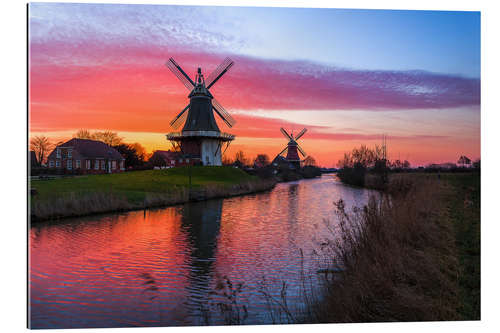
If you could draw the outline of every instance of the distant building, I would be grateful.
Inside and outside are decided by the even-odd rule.
[[[125,159],[117,150],[102,142],[93,140],[74,138],[56,147],[49,155],[47,161],[47,167],[70,171],[74,171],[78,170],[83,173],[113,173],[125,171]]]
[[[198,161],[188,156],[184,155],[180,152],[170,151],[156,150],[148,161],[154,166],[157,167],[174,167],[190,165],[196,164]]]
[[[280,155],[277,155],[273,160],[271,164],[272,164],[272,166],[280,168],[284,168],[295,169],[296,167],[295,163],[293,162],[288,161],[286,158]]]
[[[428,168],[435,169],[453,169],[457,167],[458,166],[454,163],[448,162],[447,163],[435,164],[437,163],[430,164],[426,167]]]

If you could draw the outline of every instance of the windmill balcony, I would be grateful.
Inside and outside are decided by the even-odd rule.
[[[229,141],[234,140],[235,136],[231,134],[222,132],[214,131],[184,131],[182,132],[173,132],[166,134],[167,140],[181,140],[185,138],[214,138],[218,139],[222,141]]]

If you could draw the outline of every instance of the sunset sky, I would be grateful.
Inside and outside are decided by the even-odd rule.
[[[214,7],[32,3],[29,7],[30,87],[30,135],[45,135],[57,141],[70,138],[78,129],[117,131],[129,143],[140,142],[148,151],[169,149],[165,134],[172,131],[168,123],[188,102],[188,91],[164,64],[172,56],[193,79],[198,66],[208,75],[228,55],[236,64],[210,91],[237,121],[232,129],[217,119],[221,130],[238,136],[227,151],[230,156],[242,149],[249,157],[264,152],[272,158],[288,143],[279,131],[280,126],[295,133],[307,126],[308,131],[299,141],[303,149],[323,166],[334,166],[344,153],[361,144],[372,146],[381,143],[382,134],[387,134],[389,159],[407,159],[414,165],[424,165],[433,162],[456,162],[460,154],[475,159],[480,157],[480,13],[462,12]]]

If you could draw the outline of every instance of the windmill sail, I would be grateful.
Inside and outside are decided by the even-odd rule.
[[[206,81],[207,87],[208,90],[210,88],[233,66],[234,62],[229,58],[225,58],[225,59],[208,77]]]
[[[293,134],[289,134],[284,128],[280,128],[281,133],[289,140],[287,146],[277,155],[282,155],[286,150],[286,155],[285,159],[296,167],[300,167],[300,163],[301,161],[299,153],[305,157],[307,155],[303,149],[299,145],[297,142],[306,132],[308,130],[305,128],[300,131],[295,138]]]
[[[299,133],[295,138],[295,140],[298,140],[301,136],[305,134],[307,130],[305,127],[300,133],[299,131]]]
[[[226,124],[230,127],[234,126],[236,122],[232,116],[225,110],[215,98],[214,99],[213,97],[212,102],[213,107],[216,112]]]
[[[182,69],[174,60],[173,58],[169,58],[169,60],[166,64],[166,65],[177,78],[184,84],[186,88],[190,91],[195,88],[195,84],[191,79]]]
[[[286,150],[287,152],[288,147],[286,147],[277,155],[282,155]]]
[[[187,113],[186,112],[189,108],[189,104],[170,122],[170,125],[175,129],[176,129],[185,121],[187,117]]]
[[[169,124],[174,128],[178,128],[180,124],[185,122],[183,131],[188,130],[192,131],[201,130],[210,131],[208,130],[219,131],[212,110],[231,128],[236,122],[234,119],[216,99],[211,94],[208,89],[212,86],[232,67],[234,63],[230,58],[226,58],[209,76],[205,81],[201,72],[201,68],[198,68],[198,73],[194,82],[173,58],[169,58],[166,64],[171,71],[185,86],[191,93],[189,97],[196,96],[196,99],[190,99],[190,104],[183,109]]]
[[[307,155],[302,148],[298,145],[297,144],[297,148],[299,151],[304,157],[307,156]]]
[[[291,136],[282,128],[280,128],[281,133],[287,138],[287,139],[292,140]]]

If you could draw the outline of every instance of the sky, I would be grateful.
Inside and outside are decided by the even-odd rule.
[[[288,143],[279,130],[280,126],[295,133],[306,127],[309,131],[298,141],[302,148],[322,166],[334,167],[343,154],[362,144],[373,146],[381,144],[383,134],[387,135],[389,159],[408,159],[414,166],[432,163],[456,162],[461,154],[473,159],[480,158],[480,12],[370,10],[144,5],[33,3],[29,5],[29,76],[30,135],[45,135],[57,141],[68,139],[79,129],[115,131],[129,143],[139,142],[149,151],[170,149],[164,134],[174,131],[168,124],[188,103],[188,91],[164,64],[172,56],[193,79],[199,66],[207,77],[228,55],[236,64],[211,88],[211,92],[237,122],[231,129],[216,117],[221,131],[237,135],[226,153],[231,156],[240,149],[250,158],[264,152],[273,159]]]

